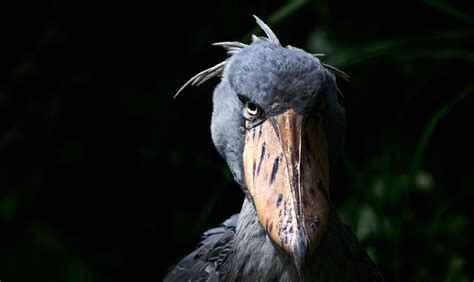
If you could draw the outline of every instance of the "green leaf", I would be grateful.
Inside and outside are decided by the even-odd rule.
[[[464,13],[460,10],[450,5],[438,0],[422,0],[422,2],[433,8],[446,14],[456,19],[465,23],[472,24],[474,21],[472,17],[467,14]]]
[[[411,177],[413,180],[415,176],[419,169],[421,162],[423,156],[429,141],[432,135],[434,130],[443,117],[444,117],[452,110],[455,105],[468,95],[472,93],[472,87],[468,87],[463,90],[451,100],[442,107],[436,112],[434,114],[429,121],[425,129],[422,134],[420,139],[416,147],[413,160],[411,166]]]
[[[377,226],[377,216],[375,212],[371,206],[365,205],[361,208],[361,210],[359,216],[358,224],[357,226],[356,233],[358,238],[363,241],[376,232],[378,227]]]

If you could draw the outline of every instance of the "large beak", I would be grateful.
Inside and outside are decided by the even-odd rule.
[[[328,149],[324,130],[321,123],[305,118],[291,110],[276,116],[270,117],[260,125],[247,131],[244,148],[243,161],[246,185],[254,201],[259,221],[273,241],[288,254],[293,257],[297,270],[301,274],[306,259],[318,244],[322,237],[328,221],[329,209],[328,189],[329,185]]]

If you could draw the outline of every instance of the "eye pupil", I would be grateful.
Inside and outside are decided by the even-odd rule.
[[[255,104],[251,103],[248,104],[248,109],[251,111],[256,111],[256,109],[257,109]]]
[[[247,101],[245,105],[245,107],[247,111],[250,115],[257,115],[259,111],[259,110],[258,106],[254,103],[250,101]]]

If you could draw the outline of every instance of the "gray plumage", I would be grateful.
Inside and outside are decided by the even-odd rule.
[[[379,271],[361,246],[350,228],[341,221],[334,209],[331,210],[328,227],[315,255],[308,262],[309,266],[303,276],[299,277],[291,258],[273,244],[258,221],[253,206],[249,201],[245,199],[240,215],[234,215],[219,227],[204,232],[202,240],[195,251],[180,261],[168,274],[164,281],[320,281],[331,282],[352,281],[356,282],[371,281],[384,281]]]
[[[277,37],[265,23],[256,18],[259,25],[268,37],[253,37],[252,43],[248,45],[238,42],[222,42],[214,44],[225,48],[230,56],[228,59],[194,76],[178,91],[177,96],[187,85],[198,85],[216,76],[221,76],[221,80],[214,91],[211,127],[212,139],[218,151],[225,159],[236,181],[242,188],[246,196],[239,216],[234,215],[220,226],[204,233],[202,240],[197,249],[174,266],[166,276],[164,281],[362,281],[383,281],[382,276],[359,243],[349,227],[342,223],[335,210],[331,205],[327,227],[316,249],[308,259],[302,273],[298,273],[292,258],[277,246],[272,241],[258,219],[252,197],[245,183],[242,154],[244,147],[245,119],[242,114],[243,99],[248,99],[259,105],[268,117],[275,116],[287,109],[291,109],[306,116],[313,116],[322,123],[326,136],[328,147],[329,167],[333,169],[342,149],[346,125],[345,110],[338,100],[338,92],[335,75],[347,79],[347,75],[336,68],[321,63],[318,58],[321,54],[312,55],[301,49],[289,46],[282,47]],[[321,112],[314,111],[315,103],[323,98],[326,102],[325,110]]]
[[[202,240],[197,247],[195,251],[190,254],[183,259],[175,266],[170,271],[164,281],[218,281],[221,271],[221,267],[227,263],[233,244],[235,232],[237,224],[238,214],[228,219],[218,227],[209,230],[203,233]]]

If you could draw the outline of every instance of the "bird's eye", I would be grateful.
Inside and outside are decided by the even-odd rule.
[[[244,106],[242,110],[242,114],[245,120],[245,126],[248,130],[249,129],[253,128],[263,123],[266,119],[265,114],[261,107],[260,107],[255,103],[250,100],[246,99],[245,100],[241,99],[244,104]]]
[[[260,112],[260,108],[254,103],[251,101],[249,100],[245,102],[245,109],[249,117],[249,118],[253,118],[258,116]]]

